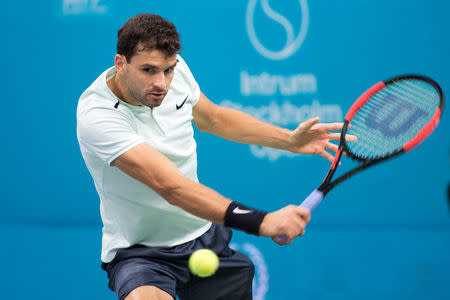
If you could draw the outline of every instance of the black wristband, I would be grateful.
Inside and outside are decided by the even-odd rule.
[[[242,230],[250,234],[259,235],[260,226],[264,218],[267,213],[262,211],[252,209],[235,202],[231,202],[226,211],[224,219],[224,224],[225,226],[237,229]]]

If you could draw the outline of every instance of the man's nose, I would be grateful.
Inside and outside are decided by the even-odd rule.
[[[155,88],[157,88],[161,90],[167,90],[166,78],[165,73],[161,71],[162,72],[158,72],[155,76],[155,80],[153,84],[154,84]]]

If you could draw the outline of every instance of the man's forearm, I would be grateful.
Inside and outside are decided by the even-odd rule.
[[[234,109],[223,107],[219,107],[216,114],[213,119],[212,126],[205,131],[235,142],[258,145],[281,149],[285,150],[289,148],[291,135],[290,136],[291,131],[268,123],[263,122],[245,113]]]
[[[218,224],[223,224],[225,212],[231,201],[217,192],[199,183],[182,176],[177,179],[177,184],[169,187],[167,186],[157,192],[171,204],[177,206],[190,213],[201,218],[212,221]]]

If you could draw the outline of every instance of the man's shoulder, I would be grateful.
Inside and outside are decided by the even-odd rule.
[[[77,111],[77,115],[80,116],[91,110],[96,109],[105,109],[107,110],[116,108],[117,99],[108,88],[106,83],[106,79],[108,74],[113,68],[109,68],[100,75],[82,94],[79,99],[78,104]]]
[[[176,73],[182,77],[185,81],[189,82],[193,80],[195,80],[193,76],[189,67],[186,62],[181,56],[182,55],[177,55],[177,62]]]
[[[184,59],[179,55],[177,55],[178,61],[176,69],[176,74],[172,83],[171,88],[176,89],[183,89],[188,88],[190,95],[194,98],[196,103],[198,101],[199,93],[199,87],[190,69]]]

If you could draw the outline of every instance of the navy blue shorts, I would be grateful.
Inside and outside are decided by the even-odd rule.
[[[120,300],[124,299],[135,288],[148,285],[157,287],[165,291],[174,297],[178,296],[180,300],[194,299],[199,300],[206,299],[210,300],[219,299],[247,300],[252,298],[252,282],[254,275],[254,265],[248,257],[241,253],[228,247],[232,235],[231,230],[221,225],[212,224],[211,228],[203,235],[192,241],[172,247],[148,247],[141,245],[135,245],[129,248],[119,250],[113,260],[109,263],[103,263],[102,267],[107,273],[109,280],[109,288],[115,292]],[[220,262],[218,271],[212,277],[202,278],[192,275],[188,268],[188,259],[193,252],[204,247],[210,249],[218,255]]]

